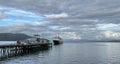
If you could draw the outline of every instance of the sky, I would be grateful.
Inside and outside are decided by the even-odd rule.
[[[115,40],[113,39],[118,40],[120,39],[120,4],[120,0],[0,0],[0,33],[23,33],[31,35],[35,34],[39,34],[43,37],[47,37],[50,38],[57,34],[58,34],[65,39],[67,39],[94,40]]]

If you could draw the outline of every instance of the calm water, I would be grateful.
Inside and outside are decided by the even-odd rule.
[[[98,42],[90,43],[92,42],[88,43],[87,42],[85,43],[78,43],[72,42],[74,43],[66,43],[68,42],[65,43],[61,45],[53,46],[51,49],[43,51],[37,52],[33,54],[30,54],[22,56],[17,57],[13,57],[0,61],[0,64],[120,64],[120,43],[114,43],[106,42],[102,43]]]

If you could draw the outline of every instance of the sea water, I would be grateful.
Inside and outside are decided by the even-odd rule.
[[[0,64],[120,64],[120,44],[118,41],[117,43],[113,42],[70,42],[72,43],[68,42],[64,42],[64,43],[60,45],[56,45],[51,48],[47,50],[36,52],[31,54],[21,55],[23,56],[18,56],[7,58],[3,60],[0,61]]]

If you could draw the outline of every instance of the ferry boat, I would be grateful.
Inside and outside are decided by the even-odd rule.
[[[62,38],[58,36],[55,36],[53,39],[54,46],[55,45],[62,44],[63,42]]]
[[[44,38],[40,38],[39,35],[35,35],[35,37],[23,40],[19,41],[17,41],[17,44],[21,44],[28,45],[38,44],[49,43],[49,40]]]

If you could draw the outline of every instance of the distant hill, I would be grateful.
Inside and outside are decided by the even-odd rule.
[[[88,39],[84,40],[78,40],[80,39],[73,40],[69,39],[71,40],[67,39],[69,40],[65,40],[63,41],[70,42],[79,42],[77,43],[82,42],[120,42],[120,40],[115,39],[111,39],[105,40],[106,39],[102,40],[86,40]]]
[[[14,41],[28,39],[26,38],[30,38],[32,37],[22,33],[0,33],[0,41]]]

